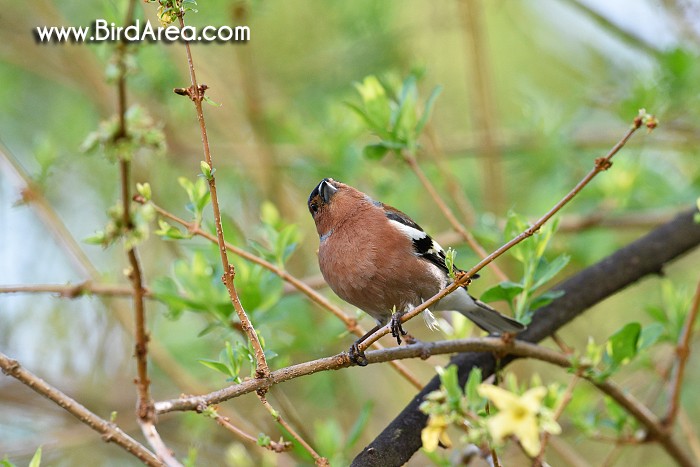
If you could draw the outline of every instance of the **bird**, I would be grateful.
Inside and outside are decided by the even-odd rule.
[[[401,335],[407,335],[401,326],[400,316],[433,296],[451,282],[444,249],[405,213],[374,199],[353,187],[330,178],[325,178],[313,188],[308,199],[308,209],[314,221],[319,238],[318,259],[320,271],[333,292],[343,300],[367,313],[376,320],[377,326],[353,343],[348,353],[351,361],[361,366],[368,364],[364,354],[359,348],[360,343],[391,320],[392,335],[401,343]],[[525,325],[501,313],[470,295],[464,287],[460,287],[431,307],[437,311],[453,310],[460,312],[484,330],[492,334],[516,334],[526,329]],[[464,272],[455,267],[454,272]]]

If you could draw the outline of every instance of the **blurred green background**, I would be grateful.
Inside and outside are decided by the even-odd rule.
[[[700,108],[700,3],[693,1],[512,0],[484,1],[235,1],[200,1],[199,13],[187,15],[188,25],[249,25],[252,39],[246,44],[197,44],[192,47],[199,82],[209,85],[208,96],[221,106],[204,106],[228,240],[254,252],[251,240],[265,245],[281,226],[296,225],[299,243],[286,266],[291,273],[318,285],[317,236],[306,206],[307,195],[323,176],[336,178],[406,212],[446,246],[456,247],[461,268],[474,264],[477,257],[455,236],[410,169],[393,155],[379,161],[363,158],[363,146],[377,141],[346,103],[360,100],[354,85],[370,74],[397,80],[421,69],[419,90],[424,100],[435,86],[443,86],[417,155],[420,165],[463,222],[489,251],[502,243],[501,227],[509,209],[534,219],[561,198],[624,133],[640,107],[658,116],[661,126],[650,135],[638,134],[614,161],[613,169],[601,175],[565,210],[550,253],[572,255],[563,277],[600,259],[693,204],[700,193],[698,153]],[[116,112],[116,89],[107,79],[115,44],[36,44],[31,29],[41,25],[86,26],[98,18],[121,23],[127,2],[0,2],[0,285],[81,283],[89,273],[73,259],[65,238],[75,238],[105,284],[125,284],[126,257],[120,244],[107,249],[81,242],[107,223],[107,210],[119,197],[118,167],[99,155],[79,151],[86,136]],[[116,316],[131,320],[129,299],[88,297],[70,300],[47,294],[1,294],[0,299],[0,350],[104,417],[116,410],[118,424],[141,440],[133,413],[135,402],[133,340]],[[385,364],[302,377],[273,389],[269,399],[333,465],[344,465],[390,421],[416,392]],[[194,106],[171,90],[190,84],[183,45],[146,42],[130,49],[134,72],[128,77],[128,103],[140,105],[163,128],[168,146],[165,155],[134,159],[132,182],[150,182],[155,203],[184,218],[188,199],[177,178],[195,179],[203,156]],[[46,465],[125,465],[137,462],[58,408],[8,377],[0,377],[0,454],[23,466],[41,444]],[[288,292],[278,278],[253,269],[249,282],[238,283],[243,304],[276,357],[270,364],[275,368],[345,351],[352,341],[339,321],[298,294]],[[220,325],[199,336],[214,320],[206,311],[191,312],[148,301],[149,325],[157,351],[152,352],[152,390],[156,400],[224,386],[226,377],[199,364],[198,359],[217,359],[225,341],[241,338]],[[650,321],[644,308],[665,303],[670,295],[694,290],[700,257],[696,251],[669,268],[665,279],[648,279],[594,308],[560,333],[567,344],[582,349],[590,335],[600,342],[629,320]],[[239,442],[212,421],[193,413],[162,415],[157,426],[180,459],[195,448],[198,465],[294,465],[311,463],[302,453],[276,455]],[[563,420],[564,433],[548,451],[551,465],[632,463],[668,466],[665,454],[653,445],[623,448],[586,438],[574,423]],[[174,243],[153,235],[138,247],[149,288],[172,277],[176,260],[187,270],[195,253],[210,263],[200,274],[227,299],[219,278],[216,248],[199,239]],[[662,414],[666,404],[658,371],[670,362],[670,347],[663,345],[616,379]],[[221,405],[255,436],[261,431],[278,440],[280,431],[252,394]],[[569,381],[566,373],[531,362],[518,362],[509,369],[526,381],[536,371],[547,381]],[[689,389],[700,382],[696,356],[691,356],[685,397],[691,430],[698,430],[700,414]],[[406,363],[426,383],[446,357]],[[22,202],[23,172],[48,202],[44,207]],[[602,407],[599,395],[582,389],[572,414]],[[487,269],[470,290],[477,296],[499,279]],[[445,337],[423,329],[422,320],[413,320],[406,328],[423,340]],[[323,292],[368,328],[374,323],[323,288]],[[157,25],[154,5],[137,2],[136,15]],[[266,228],[261,216],[268,201],[281,216]],[[515,280],[521,272],[508,256],[498,263]],[[262,304],[261,292],[273,290],[275,300]],[[582,228],[579,221],[593,217],[605,220]],[[522,460],[516,449],[508,449],[504,459]],[[431,463],[419,452],[410,465]]]

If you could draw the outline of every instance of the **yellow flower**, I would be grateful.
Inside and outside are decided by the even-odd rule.
[[[487,398],[498,408],[499,412],[488,419],[487,424],[489,432],[497,444],[502,442],[503,438],[513,434],[518,438],[524,450],[529,456],[534,457],[539,453],[541,445],[540,440],[540,431],[547,431],[555,435],[562,431],[554,419],[543,425],[538,416],[542,408],[542,401],[547,393],[547,389],[541,386],[530,389],[521,396],[519,396],[501,388],[487,384],[482,384],[477,388],[480,395]]]
[[[427,426],[421,431],[421,436],[423,447],[427,452],[433,452],[437,447],[439,442],[443,444],[446,447],[451,447],[451,442],[446,432],[448,425],[447,417],[443,415],[430,415]]]

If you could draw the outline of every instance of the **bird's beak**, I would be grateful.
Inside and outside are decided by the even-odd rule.
[[[328,203],[333,195],[339,190],[332,185],[331,186],[330,179],[325,179],[320,183],[319,190],[320,195],[324,202],[324,203]]]

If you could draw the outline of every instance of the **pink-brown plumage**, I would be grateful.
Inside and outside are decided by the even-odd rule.
[[[381,325],[387,324],[394,310],[400,314],[417,306],[434,295],[449,283],[444,251],[420,227],[401,211],[374,200],[352,187],[331,179],[323,179],[311,193],[308,203],[309,209],[315,221],[320,240],[318,255],[320,269],[329,286],[340,298],[370,314]],[[525,327],[470,296],[462,287],[433,306],[436,310],[449,309],[460,311],[488,332],[519,332]],[[351,349],[356,348],[362,337]]]

